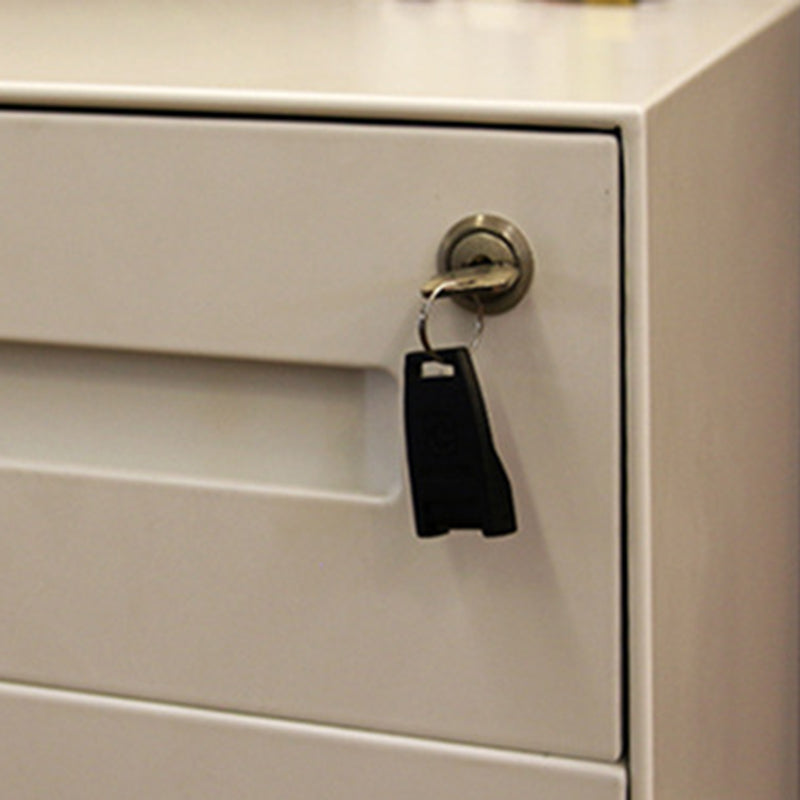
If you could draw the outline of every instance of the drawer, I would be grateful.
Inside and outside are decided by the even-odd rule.
[[[170,116],[5,112],[0,117],[0,246],[4,288],[0,296],[0,497],[7,529],[0,546],[3,641],[0,675],[7,680],[310,723],[612,761],[622,749],[619,156],[616,138],[610,134],[401,125],[370,125]],[[402,359],[415,343],[419,286],[434,272],[438,243],[453,222],[480,210],[504,215],[526,232],[536,258],[533,288],[516,309],[489,319],[475,359],[495,432],[515,493],[519,532],[494,541],[466,531],[424,542],[414,535],[401,425]],[[431,322],[437,342],[469,340],[473,315],[442,300]]]
[[[17,800],[50,797],[72,800],[97,798],[183,797],[237,800],[259,800],[266,796],[300,800],[319,798],[363,800],[379,797],[389,800],[438,800],[444,793],[462,800],[481,800],[496,796],[512,800],[624,800],[626,772],[622,766],[584,763],[569,760],[349,731],[147,703],[85,697],[67,692],[0,687],[0,715],[15,734],[0,752],[0,772],[7,777],[4,790]]]

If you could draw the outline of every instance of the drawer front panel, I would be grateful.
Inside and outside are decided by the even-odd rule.
[[[339,730],[304,724],[271,722],[229,714],[80,696],[73,693],[22,689],[0,685],[0,715],[14,734],[0,751],[0,776],[6,793],[17,800],[57,797],[61,800],[132,800],[144,797],[243,800],[271,798],[294,800],[371,800],[378,797],[388,800],[484,800],[488,797],[518,800],[622,800],[625,796],[625,776],[623,767],[595,764]]]
[[[0,116],[0,320],[3,420],[0,424],[0,499],[7,528],[0,544],[0,605],[14,613],[4,615],[0,675],[9,679],[407,734],[611,760],[621,751],[619,284],[618,152],[612,135],[104,115],[7,113]],[[414,536],[404,463],[399,396],[403,353],[414,347],[419,286],[434,272],[438,243],[451,224],[477,210],[510,217],[530,238],[537,265],[532,291],[515,310],[488,320],[476,360],[499,448],[515,490],[519,533],[489,542],[471,531],[422,542]],[[437,343],[470,339],[472,314],[441,300],[430,323]]]

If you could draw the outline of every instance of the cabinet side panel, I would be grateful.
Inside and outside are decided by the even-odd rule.
[[[653,704],[655,797],[712,800],[788,800],[798,797],[797,753],[798,509],[798,176],[798,16],[794,14],[747,42],[661,102],[647,118],[647,143],[652,422]]]

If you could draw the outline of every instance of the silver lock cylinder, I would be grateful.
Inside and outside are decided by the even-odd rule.
[[[456,279],[457,275],[483,274],[483,285],[470,291],[451,291],[447,293],[460,305],[469,308],[475,307],[471,297],[477,294],[487,313],[498,313],[508,310],[518,303],[529,289],[533,276],[533,255],[526,238],[519,228],[507,219],[496,215],[480,213],[462,219],[448,230],[438,250],[437,264],[440,280],[445,277]]]

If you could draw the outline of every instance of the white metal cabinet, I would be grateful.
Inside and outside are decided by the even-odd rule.
[[[491,796],[568,800],[740,800],[797,798],[798,240],[798,12],[795,0],[672,0],[626,8],[507,2],[234,3],[217,6],[85,3],[79,9],[9,0],[0,11],[0,93],[4,106],[3,246],[16,257],[2,267],[4,468],[2,716],[14,736],[0,757],[0,774],[15,796],[165,796]],[[501,449],[523,491],[525,529],[516,539],[487,543],[470,534],[422,544],[411,537],[398,422],[398,355],[413,344],[413,297],[447,225],[478,209],[505,213],[526,229],[540,267],[529,299],[488,328],[478,361]],[[468,314],[437,306],[437,337],[468,338]],[[232,216],[226,207],[269,207],[265,177],[284,217]],[[274,159],[258,163],[255,142],[267,128]],[[153,259],[123,257],[112,274],[106,256],[143,252]],[[301,305],[315,308],[314,325],[299,326]],[[312,165],[323,161],[328,177],[324,194]],[[586,186],[566,203],[563,186]],[[390,198],[396,217],[376,213]]]

